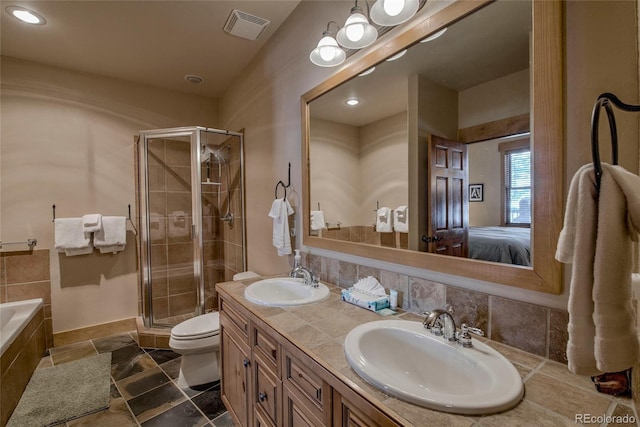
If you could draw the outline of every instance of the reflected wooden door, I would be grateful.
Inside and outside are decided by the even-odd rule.
[[[428,199],[429,222],[427,226],[427,235],[422,237],[427,244],[428,251],[439,254],[463,257],[468,257],[468,163],[467,148],[465,144],[436,136],[431,134],[427,140],[428,144],[429,162],[428,184],[427,188],[429,192]]]

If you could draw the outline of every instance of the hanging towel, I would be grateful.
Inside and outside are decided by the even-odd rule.
[[[83,230],[85,233],[98,232],[102,227],[102,215],[98,213],[96,214],[87,214],[82,216],[82,220]]]
[[[393,219],[391,209],[387,207],[382,207],[377,210],[377,214],[376,231],[382,233],[388,233],[393,231]]]
[[[104,216],[102,219],[102,229],[94,234],[94,246],[100,249],[101,253],[117,252],[124,250],[126,243],[126,222],[127,218],[123,216]]]
[[[191,223],[187,220],[188,216],[186,212],[182,211],[175,211],[170,214],[168,221],[168,234],[170,238],[186,238],[190,236],[191,227]]]
[[[326,224],[324,219],[324,215],[323,211],[311,211],[311,230],[317,231],[326,228]]]
[[[640,229],[640,178],[617,166],[602,164],[603,173],[599,198],[595,188],[595,174],[592,165],[586,165],[579,169],[573,178],[570,186],[563,228],[559,237],[556,259],[564,263],[573,263],[568,307],[569,315],[567,354],[569,371],[577,374],[594,376],[607,372],[620,372],[636,364],[638,359],[638,343],[631,303],[631,274],[632,262],[631,241],[636,240]]]
[[[90,242],[91,234],[83,231],[82,218],[56,218],[54,227],[55,241],[55,248],[62,252],[68,250],[88,250],[89,248],[93,249]]]
[[[408,233],[408,225],[409,227],[408,218],[408,207],[403,205],[398,207],[394,211],[394,220],[393,226],[395,231],[404,233]]]
[[[70,256],[87,255],[93,253],[94,249],[93,245],[89,244],[87,247],[83,248],[68,248],[64,250],[64,252],[66,256]]]
[[[291,247],[288,216],[294,213],[294,211],[287,199],[281,198],[283,199],[275,199],[272,204],[269,215],[273,220],[273,245],[277,248],[279,257],[280,256],[288,255],[292,253]]]

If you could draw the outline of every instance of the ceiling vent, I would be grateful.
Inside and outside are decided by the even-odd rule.
[[[257,40],[263,33],[271,21],[269,21],[235,9],[231,13],[224,27],[224,31],[230,34],[250,40]]]

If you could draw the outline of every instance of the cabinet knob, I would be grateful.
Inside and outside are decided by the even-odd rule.
[[[249,366],[250,362],[248,359],[244,359],[243,361],[243,365],[245,368]]]
[[[259,392],[259,396],[258,394],[259,400],[260,402],[264,402],[267,398],[267,397],[266,393],[262,392]]]

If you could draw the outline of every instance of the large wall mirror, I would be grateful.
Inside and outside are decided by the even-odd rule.
[[[389,34],[389,39],[302,97],[306,199],[304,203],[304,245],[549,293],[561,293],[561,267],[553,258],[562,216],[563,185],[562,54],[562,22],[560,1],[501,0],[456,2],[428,17],[419,18],[407,29]]]

